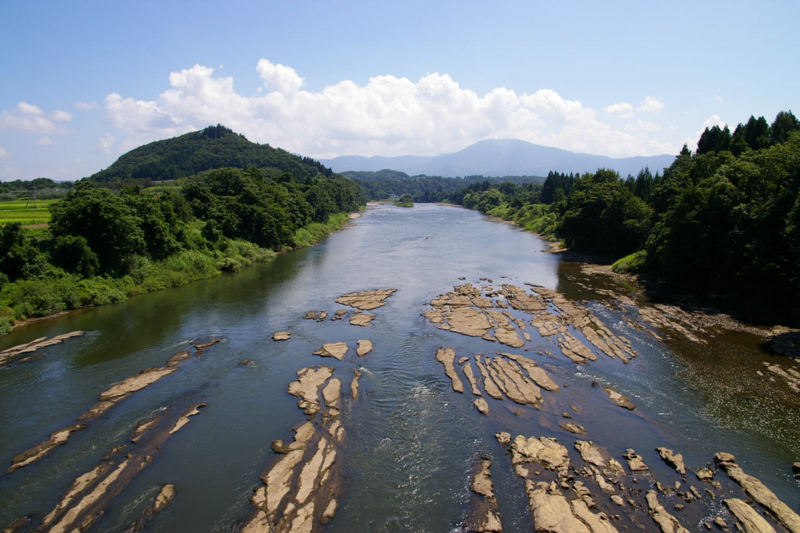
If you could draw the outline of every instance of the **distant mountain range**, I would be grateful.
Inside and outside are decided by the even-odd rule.
[[[603,156],[570,152],[565,150],[537,145],[516,139],[481,140],[455,153],[432,156],[408,156],[386,157],[340,156],[333,159],[320,159],[321,163],[336,172],[355,171],[374,171],[390,169],[404,172],[408,174],[451,177],[473,175],[496,176],[530,175],[545,176],[551,171],[574,173],[594,172],[599,168],[615,169],[623,178],[630,174],[635,176],[646,165],[654,174],[671,165],[676,156],[671,155],[645,156],[622,158],[614,158]]]

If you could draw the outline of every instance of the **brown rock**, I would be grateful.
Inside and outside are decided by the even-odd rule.
[[[681,454],[676,454],[670,449],[661,447],[656,449],[660,456],[665,462],[676,470],[681,476],[685,477],[686,472],[686,468]]]
[[[381,307],[385,305],[385,301],[395,293],[398,289],[383,289],[381,290],[373,290],[350,293],[340,296],[335,302],[362,310],[372,310]]]
[[[359,381],[362,376],[362,372],[358,370],[354,370],[354,376],[351,382],[351,395],[354,400],[358,397]]]
[[[280,332],[275,332],[272,336],[273,341],[285,341],[290,339],[291,337],[291,332],[287,331],[278,331]]]
[[[612,401],[619,406],[629,410],[634,410],[636,406],[626,397],[609,386],[603,386],[603,389],[607,394]]]
[[[733,498],[722,501],[728,507],[731,512],[739,521],[745,533],[775,533],[775,529],[761,516],[755,510],[742,500]]]
[[[665,508],[658,502],[657,493],[653,490],[649,490],[646,495],[646,500],[652,515],[653,520],[657,523],[663,533],[689,533],[689,530],[683,527],[677,519],[667,512]]]
[[[457,374],[454,367],[454,362],[456,354],[452,348],[446,348],[440,347],[437,351],[436,356],[436,360],[442,363],[445,369],[445,373],[451,380],[451,384],[454,391],[462,393],[464,392],[463,384]]]
[[[16,456],[12,460],[12,464],[6,471],[6,475],[18,469],[33,463],[43,458],[48,455],[56,448],[66,443],[73,432],[86,428],[86,424],[75,424],[57,431],[51,434],[48,440]]]
[[[373,343],[369,340],[358,340],[358,344],[357,347],[356,352],[359,357],[363,357],[369,353],[373,350]]]
[[[340,361],[343,359],[348,350],[348,345],[344,342],[339,342],[335,343],[329,343],[325,344],[319,349],[312,354],[324,357],[332,357]]]
[[[367,313],[355,312],[349,320],[349,324],[353,325],[365,327],[369,325],[376,317],[376,315]]]
[[[585,428],[579,424],[571,422],[561,423],[560,426],[564,430],[575,434],[584,435],[586,432]]]
[[[478,411],[485,415],[489,415],[489,407],[487,402],[482,398],[476,398],[473,402],[473,404]]]

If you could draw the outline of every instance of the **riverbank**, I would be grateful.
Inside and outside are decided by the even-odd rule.
[[[225,272],[235,272],[251,264],[270,261],[278,254],[315,245],[326,237],[342,228],[354,217],[347,213],[332,214],[327,223],[313,223],[297,230],[293,237],[294,247],[286,247],[276,252],[243,240],[226,240],[212,250],[188,250],[158,262],[151,262],[143,258],[130,268],[129,274],[120,278],[97,276],[89,279],[70,274],[55,278],[36,280],[23,280],[6,284],[0,292],[0,336],[6,335],[16,328],[56,317],[75,310],[122,302],[133,296],[185,285],[194,281],[211,278]]]

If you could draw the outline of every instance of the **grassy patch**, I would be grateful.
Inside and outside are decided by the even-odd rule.
[[[630,274],[643,272],[647,258],[646,250],[641,250],[617,260],[612,266],[612,271],[616,273],[625,274]]]
[[[18,222],[24,225],[39,224],[49,223],[51,216],[48,207],[59,200],[36,200],[36,208],[32,207],[33,202],[25,200],[0,201],[0,224]]]

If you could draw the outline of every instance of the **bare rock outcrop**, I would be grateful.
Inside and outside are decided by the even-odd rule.
[[[387,299],[395,293],[398,289],[381,289],[377,290],[372,290],[350,293],[341,296],[335,301],[341,305],[345,305],[365,311],[372,310],[384,306]]]
[[[689,530],[683,527],[679,521],[667,511],[658,501],[657,492],[653,490],[649,490],[646,495],[646,500],[653,519],[656,522],[663,533],[689,533]]]
[[[7,364],[22,355],[35,352],[41,349],[51,346],[59,344],[69,339],[85,335],[85,331],[74,331],[72,332],[56,336],[49,339],[42,337],[29,342],[6,349],[0,352],[0,366]]]
[[[365,327],[371,324],[372,320],[376,319],[376,315],[372,314],[364,313],[360,311],[356,311],[349,319],[349,324],[353,325]]]
[[[738,520],[744,533],[775,533],[775,530],[769,522],[756,512],[752,507],[742,500],[737,498],[730,498],[723,501],[724,504]]]
[[[344,342],[338,342],[334,343],[326,343],[312,354],[324,357],[332,357],[340,361],[343,359],[348,350],[348,345]]]
[[[613,387],[607,386],[603,386],[603,390],[605,391],[608,396],[610,400],[619,406],[629,410],[633,410],[637,407],[627,397],[617,391]]]
[[[446,375],[451,379],[451,384],[454,391],[462,393],[464,392],[463,383],[457,374],[454,366],[454,362],[456,353],[452,348],[446,348],[440,347],[436,353],[436,360],[442,363],[444,367]]]
[[[127,529],[125,533],[135,533],[145,528],[152,518],[166,507],[173,501],[176,495],[175,487],[171,484],[167,484],[162,487],[152,504],[146,509],[136,522]]]
[[[673,450],[664,447],[655,448],[661,458],[669,465],[685,478],[686,472],[686,467],[683,460],[683,456],[680,454],[675,454]]]
[[[287,331],[278,331],[280,332],[275,332],[272,336],[273,341],[285,341],[290,339],[291,337],[291,332]]]
[[[470,516],[465,525],[465,531],[479,533],[498,533],[503,531],[498,507],[498,503],[493,490],[493,485],[490,468],[492,463],[489,459],[482,459],[478,465],[472,478],[470,488],[477,497]]]
[[[369,340],[358,340],[356,352],[359,357],[362,357],[370,353],[373,349],[373,343]]]

